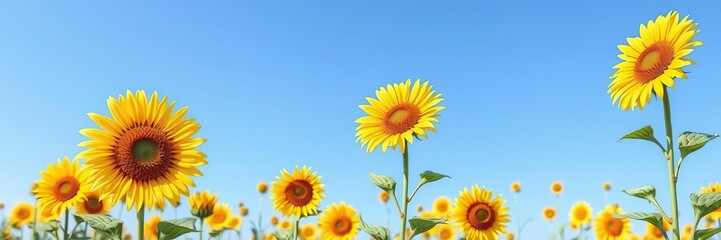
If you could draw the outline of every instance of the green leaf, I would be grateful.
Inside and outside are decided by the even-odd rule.
[[[438,218],[426,218],[414,217],[409,220],[410,226],[413,231],[413,232],[410,238],[411,239],[415,236],[424,232],[428,231],[434,227],[438,224],[447,224],[449,220]]]
[[[293,230],[289,229],[278,229],[276,233],[274,233],[275,237],[279,240],[287,240],[291,239],[293,234]]]
[[[696,230],[694,234],[696,240],[705,240],[710,238],[714,235],[720,232],[721,232],[721,228],[712,228],[708,229]]]
[[[368,225],[361,217],[360,230],[365,232],[377,240],[389,240],[390,238],[390,232],[388,228],[376,225]]]
[[[159,234],[159,240],[171,240],[179,237],[185,234],[192,232],[197,232],[195,225],[196,218],[184,218],[182,219],[174,219],[162,221],[157,225],[157,230]]]
[[[659,141],[654,137],[653,129],[650,125],[641,128],[625,135],[619,139],[619,141],[625,139],[637,139],[649,141],[654,143],[660,147],[664,151],[665,151]]]
[[[655,189],[652,185],[648,185],[643,187],[634,189],[622,190],[623,192],[633,196],[651,201],[653,201],[649,199],[655,199],[656,190]]]
[[[681,158],[685,158],[689,154],[698,150],[704,146],[707,142],[714,139],[718,137],[718,135],[711,135],[703,133],[689,132],[688,131],[683,133],[679,136],[679,149],[681,154]]]
[[[629,213],[627,214],[614,214],[614,218],[628,218],[645,221],[652,224],[653,225],[659,229],[663,234],[665,238],[665,239],[669,239],[663,227],[663,219],[660,213]]]
[[[421,180],[423,183],[423,184],[437,181],[443,178],[450,178],[450,176],[433,172],[431,171],[426,171],[420,174]]]
[[[53,232],[58,229],[60,228],[60,222],[56,220],[54,220],[47,223],[40,223],[36,224],[36,231],[39,232]]]
[[[370,176],[372,182],[377,186],[383,190],[387,192],[395,191],[396,183],[394,179],[388,176],[382,176],[371,173]]]
[[[122,225],[123,223],[119,220],[106,215],[98,214],[75,214],[74,217],[78,225],[83,222],[87,222],[89,226],[93,228],[95,231],[105,233],[106,237],[115,240],[121,239],[122,235]]]
[[[695,214],[699,219],[716,210],[721,206],[721,192],[710,192],[712,193],[691,194],[691,203],[694,209]]]

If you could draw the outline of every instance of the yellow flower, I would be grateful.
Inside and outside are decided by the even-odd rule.
[[[611,184],[608,182],[604,182],[602,186],[602,188],[606,191],[610,191],[611,189]]]
[[[693,230],[693,226],[690,224],[685,224],[683,227],[683,233],[690,234]]]
[[[441,240],[455,240],[456,234],[457,234],[455,229],[453,225],[447,224],[439,224],[436,226],[439,226],[438,233],[438,239]]]
[[[550,189],[553,194],[557,195],[557,196],[561,194],[563,190],[563,183],[559,181],[555,181],[557,182],[552,182]]]
[[[304,240],[312,240],[316,239],[317,233],[318,232],[317,229],[316,225],[308,223],[309,224],[306,224],[299,229],[299,234],[301,239]]]
[[[405,152],[406,144],[413,143],[413,136],[421,136],[427,138],[427,131],[435,132],[434,122],[438,122],[437,117],[439,111],[446,107],[436,105],[442,101],[441,94],[436,94],[427,81],[422,84],[419,78],[411,87],[411,79],[403,83],[390,84],[375,91],[377,99],[366,97],[369,104],[358,106],[368,115],[358,118],[355,122],[359,124],[355,135],[369,153],[380,145],[384,154],[388,147],[395,148],[399,146],[402,152]]]
[[[278,227],[281,229],[292,229],[293,227],[292,223],[287,219],[284,219],[280,221]]]
[[[224,228],[231,221],[232,213],[232,209],[225,203],[221,204],[216,204],[213,210],[213,214],[206,218],[205,217],[205,221],[209,227],[213,230],[220,230]]]
[[[381,191],[379,195],[379,199],[382,203],[386,203],[389,199],[389,194],[387,192],[383,191]]]
[[[569,227],[570,229],[575,231],[579,229],[580,227],[581,226],[577,223],[573,222],[569,222]]]
[[[647,223],[646,228],[646,232],[643,238],[645,240],[663,240],[665,239],[663,234],[661,230],[660,230],[655,226],[649,223]],[[663,222],[664,232],[668,231],[670,228],[670,224],[669,222],[664,220]]]
[[[521,183],[517,181],[516,181],[511,184],[511,189],[512,191],[517,193],[521,191]]]
[[[515,239],[515,235],[512,233],[507,233],[506,238],[506,240],[513,240]]]
[[[485,188],[480,188],[475,184],[471,189],[465,188],[459,192],[459,196],[455,201],[455,209],[451,215],[451,219],[455,221],[456,225],[464,232],[466,239],[496,239],[498,235],[506,233],[505,224],[510,221],[507,212],[509,207],[504,207],[505,200],[499,195],[492,199],[492,191],[486,191]]]
[[[436,225],[428,231],[424,232],[423,236],[428,237],[433,236],[438,234],[438,232],[439,226],[442,224],[438,224]],[[419,217],[428,219],[430,218],[434,218],[436,217],[433,213],[426,211],[420,211],[419,213]]]
[[[106,214],[110,211],[113,206],[106,201],[100,199],[101,194],[95,190],[90,192],[86,193],[86,199],[82,200],[79,204],[76,205],[75,209],[76,213],[81,214]]]
[[[594,223],[594,228],[596,233],[597,239],[620,240],[626,240],[631,233],[630,219],[626,218],[621,218],[623,219],[613,217],[613,214],[621,214],[623,213],[621,209],[613,206],[614,205],[608,205],[606,209],[599,212],[597,218]]]
[[[192,215],[197,217],[201,219],[201,220],[213,214],[214,209],[218,198],[217,194],[212,194],[208,191],[200,193],[194,193],[189,199],[189,203],[191,210],[190,210]]]
[[[273,203],[273,207],[278,211],[285,216],[289,216],[293,215],[297,218],[301,216],[307,216],[313,214],[317,214],[317,209],[319,206],[321,199],[325,197],[323,190],[324,185],[320,183],[321,177],[315,173],[311,173],[311,168],[305,166],[301,168],[296,167],[294,173],[290,173],[285,169],[281,170],[282,176],[277,178],[277,181],[273,182],[270,196]]]
[[[715,183],[709,183],[708,187],[701,187],[701,193],[721,192],[721,185],[717,182]],[[707,217],[709,217],[714,220],[718,220],[721,219],[721,208],[718,208],[712,212],[707,215]]]
[[[609,86],[609,92],[614,104],[619,103],[619,108],[626,110],[638,107],[642,109],[650,101],[652,93],[662,99],[664,98],[665,87],[675,87],[674,78],[678,77],[683,78],[687,77],[682,68],[695,62],[684,57],[693,51],[692,47],[700,46],[703,42],[691,40],[700,31],[694,28],[698,25],[686,16],[679,21],[679,12],[673,11],[664,16],[660,15],[653,21],[648,21],[647,25],[640,24],[640,37],[627,38],[628,45],[617,45],[622,54],[617,55],[623,61],[613,67],[617,71],[609,78],[613,79]]]
[[[145,239],[152,240],[157,240],[158,238],[157,226],[162,220],[161,216],[159,215],[154,215],[147,220],[144,225],[144,233]]]
[[[38,205],[39,211],[51,211],[59,215],[64,211],[71,207],[75,206],[80,203],[91,186],[86,184],[89,173],[82,167],[76,158],[71,162],[67,157],[62,160],[58,160],[57,164],[49,164],[46,172],[40,172],[41,180],[36,181],[37,186],[33,191],[38,200]]]
[[[42,211],[38,210],[38,221],[42,223],[47,223],[54,220],[58,220],[59,219],[61,214],[56,212],[50,211]]]
[[[433,213],[436,217],[443,218],[447,218],[451,211],[451,204],[452,204],[450,199],[444,196],[438,198],[436,198],[433,203]]]
[[[239,216],[235,215],[231,215],[229,221],[227,221],[227,225],[224,227],[227,229],[238,229],[241,227],[242,223],[242,218]]]
[[[543,209],[542,215],[545,219],[549,221],[553,221],[556,215],[556,209],[553,207],[550,206]]]
[[[165,199],[172,203],[180,202],[180,195],[189,196],[189,187],[194,187],[196,183],[189,177],[203,175],[196,167],[207,164],[206,155],[195,148],[204,143],[205,139],[192,137],[201,127],[193,118],[186,119],[187,107],[184,107],[173,113],[175,102],[168,103],[167,95],[160,100],[155,92],[147,99],[145,92],[141,90],[134,94],[128,90],[126,96],[120,95],[118,100],[111,97],[107,101],[112,118],[94,113],[87,114],[101,128],[97,129],[90,128],[81,130],[80,133],[91,139],[78,144],[88,148],[78,156],[87,160],[85,164],[89,171],[96,172],[90,176],[94,183],[94,188],[102,191],[104,200],[106,195],[113,195],[109,200],[113,204],[125,196],[128,210],[134,207],[139,211],[143,205],[149,209],[157,208],[162,209],[165,205]]]
[[[273,234],[269,233],[267,233],[264,237],[263,239],[266,240],[277,240],[277,239]]]
[[[279,220],[276,216],[274,216],[270,218],[270,221],[271,225],[276,226],[278,224]]]
[[[249,210],[245,207],[241,207],[239,210],[241,215],[243,216],[247,216],[249,212]]]
[[[264,182],[259,182],[257,186],[257,189],[259,193],[264,194],[268,191],[268,185]]]
[[[360,224],[360,216],[355,209],[341,201],[341,204],[333,204],[327,207],[321,214],[318,221],[319,226],[321,230],[322,239],[327,240],[347,240],[354,239],[358,233],[358,229]]]
[[[588,223],[590,223],[592,214],[592,210],[590,206],[587,202],[583,201],[578,202],[572,206],[570,213],[570,221],[580,226],[581,225]]]

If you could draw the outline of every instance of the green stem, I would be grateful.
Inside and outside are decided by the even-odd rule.
[[[403,213],[398,200],[396,196],[395,191],[394,191],[392,195],[390,196],[392,196],[396,206],[399,213],[399,215],[403,215]]]
[[[663,97],[664,115],[665,125],[666,129],[667,147],[666,161],[667,161],[669,183],[671,200],[672,208],[672,231],[674,240],[679,240],[679,228],[678,207],[676,187],[677,179],[674,172],[674,162],[673,139],[672,129],[671,114],[669,95],[670,95],[665,86],[664,87],[664,92],[667,94]]]
[[[415,195],[422,185],[426,183],[427,182],[423,179],[422,179],[412,193],[408,200],[408,202],[411,202]]]
[[[203,218],[199,218],[200,221],[199,226],[199,240],[202,240],[203,238],[203,220],[204,220]]]
[[[671,220],[659,204],[656,200],[655,198],[648,201],[652,202],[658,210],[659,212],[665,220],[671,222]]]
[[[32,232],[31,239],[35,239],[35,232],[37,224],[38,217],[38,213],[37,200],[36,201],[34,212],[34,218],[32,228]]]
[[[66,209],[65,214],[64,231],[65,231],[64,234],[63,239],[67,240],[71,234],[69,232],[69,209]]]
[[[682,156],[680,159],[679,157],[679,161],[676,166],[674,177],[677,179],[678,179],[681,166],[682,163],[684,159]]]
[[[293,230],[293,236],[292,240],[297,240],[298,235],[299,223],[300,217],[296,217],[295,220],[295,222]]]
[[[137,222],[137,239],[140,240],[144,240],[144,221],[145,205],[141,205],[140,209],[138,210],[136,214]]]
[[[405,144],[405,150],[403,153],[403,207],[403,211],[401,214],[401,230],[400,234],[401,236],[401,240],[406,240],[406,228],[408,211],[407,210],[409,202],[408,195],[408,186],[409,166],[408,168],[409,163],[408,150],[409,152],[408,146],[406,141]]]

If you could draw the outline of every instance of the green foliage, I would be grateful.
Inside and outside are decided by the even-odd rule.
[[[293,230],[289,229],[278,229],[276,233],[274,233],[274,236],[279,240],[287,240],[291,239],[293,234]]]
[[[116,240],[120,240],[122,236],[122,229],[123,223],[119,220],[106,215],[100,214],[78,214],[73,216],[77,224],[80,224],[84,222],[87,222],[89,226],[95,230],[96,232],[100,232],[104,234],[106,238]]]
[[[636,197],[649,200],[651,198],[655,199],[656,190],[655,189],[652,185],[648,185],[643,187],[634,189],[622,190],[623,192]]]
[[[712,212],[721,207],[721,193],[717,192],[710,192],[712,193],[691,194],[691,203],[694,209],[695,214],[697,219],[700,219]]]
[[[409,220],[410,226],[413,231],[411,238],[412,238],[417,235],[430,230],[438,224],[447,224],[449,220],[438,218],[427,218],[413,217],[413,218]]]
[[[718,137],[718,135],[711,135],[703,133],[689,132],[688,131],[683,133],[679,137],[679,149],[681,154],[681,158],[685,158],[687,155],[700,149],[709,141],[714,139]]]
[[[662,149],[662,151],[666,151],[665,150],[658,140],[654,137],[653,132],[653,128],[649,125],[636,130],[632,132],[625,135],[619,139],[619,141],[625,139],[637,139],[649,141],[654,143]]]
[[[387,228],[382,226],[374,225],[368,225],[361,217],[360,230],[367,233],[371,236],[377,240],[389,240],[390,238],[390,230]]]
[[[694,240],[705,240],[710,238],[716,234],[720,232],[721,232],[721,228],[712,228],[708,229],[696,230],[694,234]]]
[[[392,177],[386,176],[377,175],[371,172],[370,177],[372,182],[377,186],[383,190],[390,193],[395,191],[396,183],[394,179]]]
[[[663,217],[658,213],[629,213],[627,214],[614,214],[615,219],[616,218],[628,218],[645,221],[652,224],[653,225],[659,229],[660,229],[666,239],[669,239],[663,227]]]
[[[195,225],[196,218],[184,218],[182,219],[174,219],[162,221],[158,223],[157,230],[160,240],[170,240],[175,239],[185,234],[192,232],[197,232]]]

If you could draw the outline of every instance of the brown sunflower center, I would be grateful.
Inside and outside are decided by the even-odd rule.
[[[606,228],[606,232],[609,234],[607,235],[616,236],[620,236],[623,228],[623,223],[620,219],[612,218],[607,223]]]
[[[443,213],[447,211],[449,206],[448,207],[448,203],[444,201],[440,201],[442,202],[438,202],[436,206],[437,211]]]
[[[16,215],[18,219],[26,219],[30,217],[30,211],[28,209],[24,208],[22,208],[17,211]]]
[[[579,208],[578,208],[573,211],[574,217],[575,219],[580,220],[585,220],[588,215],[588,213],[586,209],[582,207],[581,207]]]
[[[562,190],[562,186],[559,184],[554,184],[553,187],[553,191],[556,192],[560,192]]]
[[[440,238],[443,239],[451,239],[452,233],[451,234],[452,229],[446,228],[442,228],[441,232],[440,233]]]
[[[117,141],[115,152],[116,165],[124,175],[136,181],[142,182],[162,178],[170,171],[174,164],[172,139],[168,137],[164,131],[153,127],[145,126],[139,126],[130,129],[124,132]]]
[[[89,195],[87,200],[85,201],[83,205],[86,211],[90,214],[94,214],[99,213],[101,212],[103,208],[103,204],[101,200],[99,200],[98,196],[90,195]]]
[[[303,235],[307,237],[311,237],[315,236],[315,232],[313,228],[305,228],[303,234]]]
[[[551,209],[546,209],[548,210],[545,210],[544,214],[547,219],[553,219],[555,216],[555,211]]]
[[[66,201],[75,197],[80,187],[78,180],[72,177],[68,176],[60,179],[56,182],[55,187],[55,195],[58,200],[62,201]]]
[[[411,129],[417,123],[420,118],[420,111],[417,106],[410,103],[403,103],[389,109],[383,119],[383,128],[386,133],[391,134],[397,134],[405,132]]]
[[[287,201],[293,205],[298,206],[304,206],[308,204],[312,199],[313,193],[313,189],[311,184],[304,180],[295,180],[290,182],[286,188],[285,193]]]
[[[349,218],[345,217],[339,217],[341,218],[337,219],[333,225],[333,230],[332,228],[333,233],[337,236],[344,236],[349,233],[352,229],[352,224]]]
[[[471,226],[478,230],[484,230],[489,228],[493,225],[495,218],[494,212],[488,204],[484,203],[475,203],[470,207],[466,217],[468,221]]]
[[[647,83],[662,75],[665,70],[666,70],[673,60],[673,48],[670,43],[664,41],[657,42],[646,48],[639,56],[634,66],[634,70],[636,78],[639,83]]]
[[[215,223],[221,223],[225,221],[227,217],[226,213],[223,211],[217,211],[219,212],[215,212],[212,216],[212,221]]]

